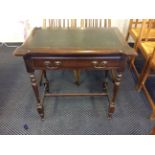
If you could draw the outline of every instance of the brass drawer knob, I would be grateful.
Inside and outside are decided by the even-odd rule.
[[[98,61],[92,61],[92,63],[95,67],[98,63]]]
[[[47,60],[48,61],[44,61],[44,63],[47,67],[48,66],[52,63],[51,62]]]
[[[60,61],[54,61],[54,64],[57,66],[59,66],[63,63]]]
[[[102,65],[106,65],[108,62],[109,61],[105,61],[105,60],[101,62]]]

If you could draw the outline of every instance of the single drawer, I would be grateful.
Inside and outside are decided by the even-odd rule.
[[[33,67],[36,69],[47,69],[51,70],[55,69],[70,68],[83,68],[88,69],[86,68],[93,69],[99,69],[110,68],[119,67],[120,65],[119,60],[100,59],[95,59],[91,58],[93,59],[81,59],[83,60],[79,59],[32,59]]]

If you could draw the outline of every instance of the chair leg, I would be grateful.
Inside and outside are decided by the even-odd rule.
[[[80,71],[81,70],[78,69],[74,70],[75,82],[75,84],[79,86],[80,84]]]
[[[154,121],[155,119],[155,109],[153,109],[153,111],[150,117],[150,120]]]
[[[133,66],[134,66],[135,59],[136,57],[135,56],[131,56],[130,58],[130,62],[128,63],[130,63],[129,67],[129,71],[132,67]],[[138,45],[136,40],[134,44],[134,48],[138,53]]]
[[[129,36],[130,35],[128,31],[126,38],[126,42],[127,40],[128,42]]]
[[[150,133],[151,135],[155,135],[155,126],[154,126],[151,131]]]
[[[134,48],[137,52],[138,48],[138,41],[136,40],[134,44]]]
[[[137,91],[141,91],[142,88],[145,83],[145,82],[147,79],[150,71],[149,68],[149,64],[147,63],[144,67],[140,76],[138,79],[138,83],[136,87]]]
[[[130,56],[129,65],[129,71],[131,69],[134,64],[135,59],[136,58],[132,56],[131,58]]]

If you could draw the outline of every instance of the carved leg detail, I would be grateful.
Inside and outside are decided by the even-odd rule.
[[[108,114],[108,118],[111,118],[113,113],[115,110],[115,102],[118,91],[120,84],[121,79],[122,77],[122,73],[117,73],[114,84],[113,93],[113,95],[110,103],[109,104]]]
[[[36,78],[35,77],[34,73],[30,73],[30,76],[32,87],[34,91],[35,96],[37,101],[37,110],[41,118],[45,117],[44,116],[44,111],[43,104],[41,102],[40,98],[39,91]]]

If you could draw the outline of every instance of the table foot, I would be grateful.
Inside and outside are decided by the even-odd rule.
[[[42,120],[44,119],[44,109],[42,105],[37,105],[37,110]]]
[[[80,84],[80,71],[81,70],[78,69],[74,70],[74,74],[76,80],[75,83],[78,87]]]
[[[108,112],[108,119],[111,119],[112,118],[112,114],[113,114],[115,110],[115,106],[114,103],[112,103],[109,105]]]
[[[155,112],[153,112],[150,117],[150,120],[154,121],[155,119]]]
[[[80,86],[80,82],[79,81],[75,81],[75,84],[78,86]]]
[[[110,113],[108,113],[107,118],[109,120],[113,119],[112,118],[112,114]]]

